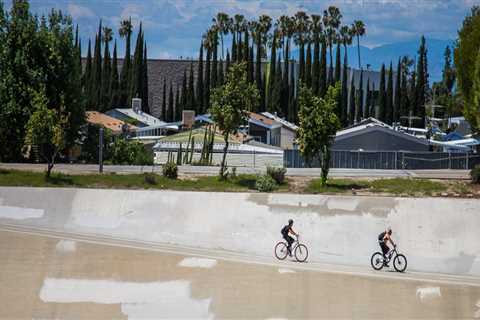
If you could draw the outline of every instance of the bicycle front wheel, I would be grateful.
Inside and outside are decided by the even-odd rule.
[[[382,269],[384,265],[384,259],[383,254],[379,252],[376,252],[372,255],[371,260],[371,264],[373,268],[373,269],[377,270],[377,271]]]
[[[296,248],[294,253],[295,255],[295,257],[298,262],[305,262],[308,256],[308,250],[306,246],[302,244],[299,244]]]
[[[394,258],[393,263],[395,270],[399,272],[403,272],[406,270],[407,266],[407,261],[406,257],[402,254],[399,254]]]
[[[287,257],[288,253],[287,244],[284,242],[279,242],[275,247],[275,255],[279,260],[283,260]]]

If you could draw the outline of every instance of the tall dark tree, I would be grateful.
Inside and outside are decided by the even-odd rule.
[[[349,125],[353,125],[355,121],[356,103],[356,89],[354,81],[354,77],[352,76],[350,87],[349,107],[348,121]]]
[[[310,24],[311,24],[309,16],[303,11],[300,11],[295,14],[294,20],[295,22],[295,42],[299,48],[299,79],[303,82],[306,80],[305,77],[306,76],[305,71],[305,43],[309,40],[309,36]]]
[[[92,70],[92,76],[90,82],[91,90],[90,90],[92,98],[91,103],[91,107],[94,110],[100,110],[101,101],[102,65],[101,47],[102,35],[102,23],[100,20],[98,32],[95,39],[95,44],[93,61]]]
[[[211,36],[212,38],[212,61],[211,82],[211,87],[214,88],[218,86],[218,58],[217,54],[218,38],[218,33],[216,29],[214,29]],[[238,45],[241,47],[241,44]]]
[[[391,125],[393,122],[393,114],[394,116],[393,107],[393,66],[391,61],[390,66],[388,73],[387,87],[386,91],[385,114],[386,120],[385,118],[386,123]]]
[[[382,66],[380,76],[380,83],[378,97],[378,107],[379,107],[377,116],[379,120],[385,122],[386,120],[386,109],[387,107],[386,102],[385,81],[386,83],[385,74],[385,66],[383,63]]]
[[[325,27],[325,40],[329,47],[329,55],[330,61],[328,72],[328,79],[327,81],[329,85],[333,83],[334,76],[333,69],[333,44],[337,41],[338,35],[338,30],[341,22],[342,16],[339,9],[335,6],[331,6],[326,10],[324,10],[323,18],[323,22]]]
[[[352,34],[357,38],[357,42],[358,62],[358,68],[360,69],[362,68],[360,56],[360,37],[361,37],[366,34],[366,29],[364,24],[363,21],[357,20],[356,19],[352,25],[351,31],[352,29]]]
[[[217,80],[218,78],[218,84],[219,86],[223,85],[225,80],[224,69],[224,63],[222,59],[221,59],[218,64],[218,75]]]
[[[312,72],[312,90],[315,95],[319,95],[320,79],[320,45],[323,28],[322,30],[322,23],[321,16],[317,15],[312,15],[312,22],[311,26],[312,32],[312,38],[314,45],[313,61]]]
[[[150,114],[150,110],[148,88],[148,63],[147,50],[146,41],[144,44],[144,52],[142,61],[143,63],[142,73],[143,77],[142,84],[142,110],[147,113]]]
[[[249,41],[249,33],[248,28],[245,28],[244,31],[244,37],[243,54],[243,61],[247,62],[248,64],[249,56],[249,47],[250,49]]]
[[[423,126],[425,123],[425,108],[428,86],[428,70],[427,53],[427,49],[424,35],[422,37],[420,46],[418,52],[417,76],[416,89],[416,101],[415,101],[417,108],[416,116],[422,118],[421,122]]]
[[[203,78],[204,80],[203,61],[203,42],[200,46],[198,63],[197,82],[196,88],[197,92],[196,105],[197,109],[195,110],[197,114],[203,114],[205,110],[204,105],[204,85]],[[228,51],[227,53],[227,59],[229,58]]]
[[[305,75],[305,82],[308,88],[312,88],[312,58],[311,47],[311,43],[309,42],[307,46],[306,56]]]
[[[166,96],[167,94],[166,79],[164,76],[164,80],[162,94],[162,103],[161,118],[163,121],[168,122],[170,121],[169,116],[169,115],[167,112],[167,105]]]
[[[236,39],[236,35],[237,34],[233,33],[232,44],[231,50],[232,54],[232,62],[237,62],[237,48]]]
[[[271,82],[272,86],[269,101],[269,106],[270,106],[268,111],[272,113],[277,113],[277,114],[281,113],[281,98],[282,82],[281,63],[280,59],[281,59],[280,53],[278,56],[276,70],[274,77],[274,80]]]
[[[341,114],[340,118],[342,126],[346,127],[347,126],[349,121],[348,116],[348,105],[349,107],[348,98],[349,98],[348,91],[348,66],[345,59],[345,62],[343,66],[342,78],[341,97]]]
[[[274,89],[275,83],[276,61],[276,46],[277,38],[276,40],[277,35],[275,31],[273,37],[273,39],[271,45],[271,53],[270,57],[271,59],[269,67],[269,76],[268,80],[267,97],[267,110],[270,111],[274,109],[275,107],[271,105],[271,100],[272,90]]]
[[[187,95],[186,104],[186,108],[189,110],[195,110],[196,103],[195,98],[194,76],[193,67],[193,63],[191,63],[190,67],[188,83]]]
[[[249,83],[253,83],[254,81],[254,53],[253,46],[249,48],[249,57],[247,65],[247,80]]]
[[[204,102],[203,104],[206,111],[210,106],[210,101],[211,79],[211,60],[213,47],[213,43],[214,39],[213,38],[212,31],[208,30],[203,37],[203,45],[207,52],[206,57],[204,81]]]
[[[409,116],[410,105],[408,87],[408,71],[409,73],[407,61],[409,61],[408,57],[403,57],[401,61],[401,89],[400,87],[401,92],[400,97],[401,97],[400,106],[400,110],[399,114],[400,116],[399,121],[400,121],[405,118],[401,118]]]
[[[363,115],[364,119],[366,119],[370,117],[370,112],[372,100],[372,93],[370,89],[370,78],[367,78],[366,96],[365,107],[364,105]]]
[[[88,44],[87,55],[85,67],[85,70],[83,74],[82,81],[84,95],[84,99],[87,109],[90,109],[92,96],[91,91],[91,83],[90,83],[92,76],[92,62],[91,45],[91,41],[89,38]]]
[[[364,98],[363,79],[363,71],[362,69],[360,73],[360,77],[359,86],[357,92],[356,112],[356,121],[357,123],[360,122],[363,115],[363,106]]]
[[[117,46],[116,39],[114,42],[113,55],[111,73],[111,97],[110,108],[115,108],[119,106],[119,82],[118,65],[117,50]]]
[[[287,118],[289,122],[296,123],[297,118],[296,109],[296,99],[295,92],[296,84],[294,68],[294,64],[293,62],[290,66],[290,70],[289,75],[290,73],[290,79],[289,102],[289,106]]]
[[[174,99],[175,111],[175,121],[181,121],[182,119],[182,112],[184,108],[185,105],[183,103],[185,99],[184,99],[182,95],[182,98],[180,98],[179,89],[177,85],[176,89],[175,100]]]
[[[167,119],[168,118],[167,122],[172,122],[176,121],[175,116],[174,95],[173,97],[173,85],[171,81],[170,83],[168,99],[168,109],[167,113],[168,115]]]
[[[133,63],[131,83],[130,82],[129,102],[133,98],[138,98],[142,99],[142,106],[144,98],[142,97],[143,92],[142,88],[143,86],[143,54],[144,54],[143,50],[144,38],[142,28],[142,24],[140,23],[134,54]]]
[[[99,109],[103,112],[107,111],[110,107],[111,98],[112,94],[111,89],[111,60],[109,48],[109,43],[113,40],[112,33],[112,29],[107,27],[103,27],[103,35],[102,40],[104,44],[103,64],[102,71],[101,94],[100,108]]]
[[[282,90],[282,116],[287,118],[289,107],[289,92],[290,94],[289,85],[289,71],[290,67],[289,60],[289,43],[287,40],[286,44],[286,48],[284,50],[284,58],[285,60],[283,61],[284,65],[283,71]]]
[[[228,34],[229,31],[231,27],[230,24],[230,19],[227,13],[219,12],[215,18],[213,19],[213,23],[214,23],[217,29],[219,34],[220,34],[221,46],[222,59],[224,59],[224,40],[223,36]]]
[[[335,65],[334,76],[334,82],[338,82],[341,81],[341,57],[340,42],[337,42],[336,53]]]
[[[321,52],[320,65],[320,69],[319,88],[319,92],[322,97],[326,94],[327,88],[327,45],[325,41],[323,41],[322,44]]]
[[[180,100],[176,100],[175,105],[176,105],[175,114],[176,121],[178,121],[179,111],[180,109],[184,109],[188,108],[187,102],[188,98],[188,93],[187,76],[186,67],[184,70],[182,81],[182,85],[180,89],[176,85],[177,89],[177,95],[180,91],[181,95]]]
[[[393,121],[397,124],[400,120],[400,113],[402,101],[400,100],[402,99],[401,92],[401,76],[402,72],[401,67],[401,62],[399,58],[397,66],[396,79],[395,85],[394,100],[394,112]]]
[[[131,36],[133,28],[132,24],[131,19],[126,20],[122,20],[120,26],[119,33],[120,37],[125,38],[126,43],[125,46],[125,55],[122,66],[120,77],[120,97],[119,104],[123,107],[131,105],[128,101],[132,70],[131,69]]]

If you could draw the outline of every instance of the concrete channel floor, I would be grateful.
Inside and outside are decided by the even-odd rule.
[[[465,319],[480,318],[480,285],[436,283],[412,280],[407,281],[397,277],[388,278],[388,270],[384,278],[302,270],[295,267],[296,263],[288,262],[277,265],[263,265],[206,258],[84,242],[9,231],[0,231],[0,319],[106,319],[213,318],[217,319],[234,318],[242,319],[249,318],[261,319],[280,318],[292,319],[305,318],[341,319],[345,318],[368,319]]]

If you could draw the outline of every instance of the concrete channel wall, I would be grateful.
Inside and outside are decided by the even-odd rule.
[[[377,236],[388,225],[392,226],[400,251],[407,255],[410,270],[480,276],[480,201],[471,199],[409,198],[245,193],[216,193],[161,191],[25,188],[4,188],[0,189],[0,224],[13,224],[54,229],[59,231],[81,233],[212,249],[221,249],[272,257],[274,244],[281,239],[280,230],[290,217],[295,220],[294,229],[301,233],[303,241],[310,249],[309,261],[339,264],[369,266],[371,253],[378,250]]]

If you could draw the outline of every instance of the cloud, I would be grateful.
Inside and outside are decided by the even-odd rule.
[[[89,18],[94,17],[96,16],[93,11],[89,8],[84,6],[77,5],[72,3],[69,3],[67,7],[68,12],[69,12],[73,19]]]

